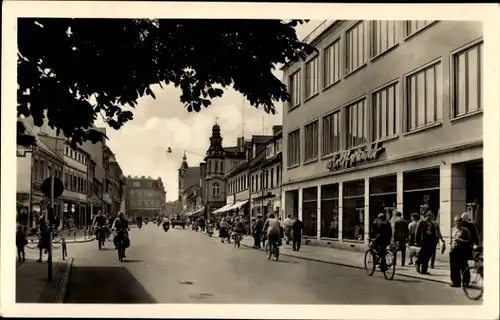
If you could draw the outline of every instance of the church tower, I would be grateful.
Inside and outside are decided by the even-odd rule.
[[[225,182],[224,177],[225,155],[225,151],[222,145],[222,139],[220,127],[216,122],[212,129],[212,135],[210,138],[210,145],[206,153],[206,156],[204,160],[206,164],[204,182],[204,187],[206,214],[205,212],[206,217],[210,217],[213,211],[225,205]]]
[[[182,200],[182,196],[184,189],[184,179],[188,166],[187,159],[185,151],[182,160],[183,158],[183,160],[179,169],[178,170],[178,200],[180,201]]]

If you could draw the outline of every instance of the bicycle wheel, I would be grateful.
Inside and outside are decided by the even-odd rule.
[[[394,277],[395,273],[395,269],[396,265],[394,257],[392,253],[390,252],[386,252],[385,259],[386,266],[383,270],[384,277],[388,280],[392,280]]]
[[[465,269],[464,273],[468,271],[470,274],[470,278],[469,285],[463,284],[462,287],[465,294],[469,299],[474,300],[480,300],[483,295],[483,284],[482,267],[478,267],[472,266]]]
[[[371,276],[374,274],[376,266],[376,254],[372,251],[374,250],[370,249],[366,251],[364,261],[365,270],[367,274],[367,275]]]
[[[37,234],[33,234],[27,237],[27,242],[26,247],[28,247],[30,249],[36,249],[38,247],[39,237]]]
[[[266,257],[267,255],[268,259],[270,259],[272,255],[272,250],[269,245],[270,244],[266,244],[265,247]]]
[[[60,234],[54,234],[54,238],[52,240],[52,248],[56,249],[61,247],[62,245],[62,236],[61,238]]]

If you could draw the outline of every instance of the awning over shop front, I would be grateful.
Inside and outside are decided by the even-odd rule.
[[[228,204],[212,212],[215,213],[222,213],[228,211],[230,207],[234,205],[233,203],[229,204]]]
[[[204,207],[203,207],[199,209],[191,212],[187,214],[187,217],[191,217],[199,214],[203,212],[204,211]]]
[[[244,200],[244,201],[237,202],[229,207],[227,210],[229,211],[230,210],[238,210],[242,207],[247,203],[248,203],[248,200]]]

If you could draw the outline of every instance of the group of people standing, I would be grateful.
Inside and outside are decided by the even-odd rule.
[[[371,246],[380,253],[393,243],[394,257],[396,263],[397,252],[401,252],[401,265],[405,266],[406,256],[406,246],[416,250],[410,251],[409,263],[411,266],[416,255],[415,266],[418,273],[430,275],[428,268],[434,269],[437,245],[441,243],[440,247],[442,255],[446,249],[446,244],[441,233],[440,227],[435,215],[428,206],[422,205],[420,214],[412,213],[410,223],[403,219],[401,212],[396,212],[394,221],[386,221],[386,214],[382,213],[374,221],[370,236]],[[472,259],[472,251],[480,245],[477,229],[466,211],[461,216],[454,219],[454,227],[452,228],[449,254],[451,287],[460,287],[463,283],[468,284],[470,275],[464,272],[468,265],[467,261]]]

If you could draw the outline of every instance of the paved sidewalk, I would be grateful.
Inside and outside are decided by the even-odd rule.
[[[317,246],[306,245],[302,244],[299,252],[293,251],[291,245],[286,245],[284,240],[280,250],[280,254],[303,259],[335,264],[362,269],[364,270],[364,253],[350,251]],[[429,269],[430,275],[424,275],[417,273],[414,266],[408,266],[402,267],[400,264],[400,254],[398,254],[398,264],[396,267],[396,275],[409,277],[450,284],[450,278],[449,265],[448,263],[435,260],[435,269]],[[241,243],[243,246],[252,247],[254,242],[253,237],[245,236]]]

